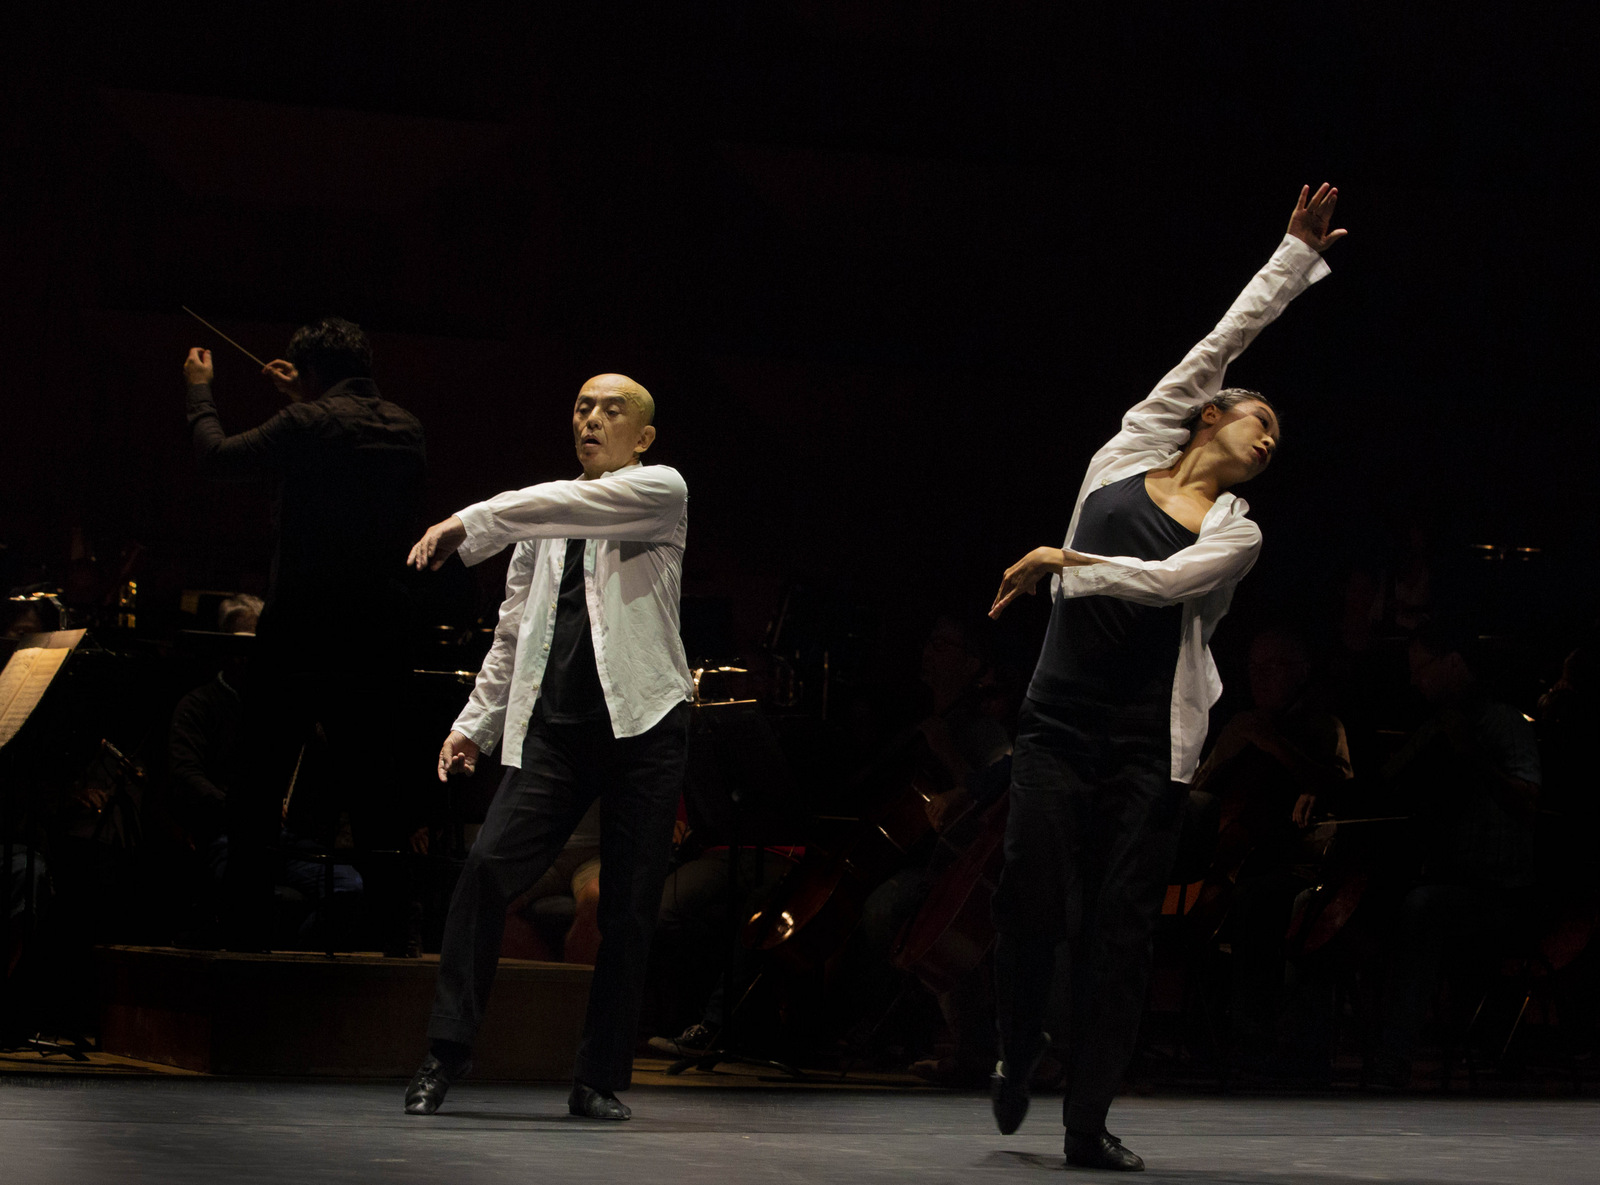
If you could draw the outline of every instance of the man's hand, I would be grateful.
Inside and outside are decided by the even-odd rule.
[[[430,829],[426,826],[420,826],[409,836],[409,846],[412,852],[419,856],[428,856],[430,841]]]
[[[197,347],[191,348],[183,365],[185,379],[188,385],[208,385],[213,382],[214,374],[211,351]]]
[[[474,775],[480,750],[474,741],[457,731],[451,731],[441,749],[437,768],[438,778],[442,783],[455,774]]]
[[[1308,186],[1303,186],[1288,226],[1288,233],[1300,239],[1319,253],[1323,252],[1348,233],[1345,229],[1329,230],[1339,191],[1324,182],[1313,196]]]
[[[305,397],[297,368],[290,362],[280,359],[275,359],[264,366],[261,373],[270,380],[280,393],[293,402],[303,401]]]
[[[1033,550],[1006,571],[995,599],[987,615],[996,620],[1018,594],[1034,595],[1041,579],[1065,566],[1068,560],[1061,548],[1041,547]]]
[[[454,554],[466,539],[465,526],[459,517],[453,516],[429,528],[424,535],[411,549],[406,563],[418,571],[430,568],[437,571],[449,557]]]
[[[1298,827],[1305,827],[1310,824],[1313,810],[1316,803],[1317,796],[1312,793],[1303,793],[1298,798],[1292,810],[1292,821]]]
[[[73,789],[70,794],[71,799],[81,806],[97,814],[105,809],[111,799],[111,790],[106,787],[88,784]]]

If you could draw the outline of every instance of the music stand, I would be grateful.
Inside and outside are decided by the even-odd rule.
[[[87,632],[82,629],[28,635],[19,640],[0,672],[0,751],[4,751],[20,733]],[[24,874],[19,890],[24,897],[20,922],[13,922],[12,866],[14,857],[13,797],[0,782],[0,869],[5,877],[4,918],[0,926],[3,944],[0,948],[8,958],[19,927],[22,934],[31,933],[37,927],[37,847],[31,834],[36,815],[32,794],[22,806],[21,826],[25,851]],[[15,759],[16,749],[10,749],[10,756]]]
[[[728,848],[728,905],[729,951],[722,971],[723,1019],[714,1049],[692,1056],[680,1057],[665,1072],[674,1077],[691,1066],[708,1071],[723,1063],[765,1067],[803,1081],[806,1073],[786,1063],[741,1052],[735,1032],[739,1009],[755,986],[755,979],[736,1000],[736,975],[741,947],[739,858],[743,845],[755,848],[757,880],[761,877],[766,840],[776,829],[792,827],[795,781],[769,724],[754,700],[732,700],[710,703],[696,702],[689,763],[685,784],[685,805],[693,830]]]

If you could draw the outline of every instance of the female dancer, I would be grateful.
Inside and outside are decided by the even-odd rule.
[[[1041,1029],[1057,944],[1065,940],[1071,979],[1071,1028],[1066,1047],[1065,1152],[1071,1165],[1134,1171],[1144,1162],[1105,1130],[1108,1107],[1130,1058],[1144,1003],[1150,967],[1150,937],[1173,858],[1181,801],[1172,784],[1192,778],[1220,682],[1206,644],[1259,551],[1260,534],[1243,500],[1226,491],[1265,470],[1277,448],[1280,429],[1272,406],[1256,391],[1222,388],[1225,369],[1293,298],[1329,272],[1320,255],[1347,232],[1329,229],[1338,192],[1325,183],[1313,194],[1302,188],[1283,241],[1210,334],[1123,419],[1122,430],[1093,456],[1077,498],[1064,548],[1038,547],[1006,572],[990,613],[994,616],[1049,574],[1053,614],[1018,727],[1003,873],[994,904],[1001,1059],[990,1086],[1000,1132],[1013,1133],[1027,1112],[1029,1078],[1050,1038]]]

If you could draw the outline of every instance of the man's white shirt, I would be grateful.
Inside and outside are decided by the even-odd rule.
[[[568,539],[584,538],[584,584],[597,670],[616,738],[644,734],[678,704],[691,699],[693,687],[679,633],[681,574],[687,527],[687,490],[681,474],[667,466],[635,464],[590,480],[554,481],[504,493],[457,512],[467,532],[458,554],[469,567],[515,543],[494,638],[467,704],[452,727],[489,753],[504,737],[503,765],[520,766],[522,745],[547,665]]]
[[[1259,528],[1247,517],[1248,503],[1230,493],[1222,493],[1205,516],[1196,542],[1161,561],[1103,555],[1101,563],[1065,567],[1051,582],[1052,597],[1107,595],[1149,605],[1183,604],[1182,638],[1170,707],[1171,778],[1186,783],[1194,776],[1207,730],[1209,710],[1223,689],[1208,643],[1229,607],[1235,587],[1255,563],[1262,542]],[[1190,436],[1181,425],[1188,414],[1222,391],[1226,367],[1305,289],[1330,273],[1320,254],[1296,237],[1287,234],[1267,263],[1249,282],[1214,329],[1144,399],[1125,414],[1121,431],[1093,456],[1079,492],[1063,547],[1070,549],[1085,499],[1095,490],[1140,472],[1171,467]]]

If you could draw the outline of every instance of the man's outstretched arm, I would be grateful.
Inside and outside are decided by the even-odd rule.
[[[472,506],[431,527],[410,551],[407,563],[418,570],[438,567],[459,549],[464,563],[475,564],[511,543],[540,538],[586,538],[652,542],[668,542],[676,531],[687,500],[686,485],[676,471],[664,466],[649,466],[596,480],[553,481],[501,494]]]

